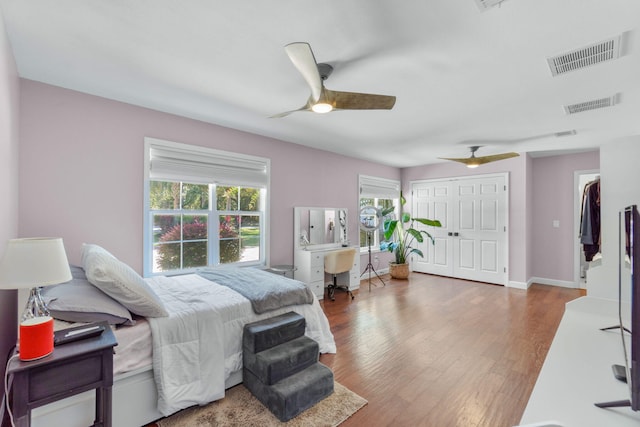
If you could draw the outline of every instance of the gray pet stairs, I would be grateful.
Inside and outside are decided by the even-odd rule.
[[[305,318],[293,311],[274,317],[245,325],[243,333],[243,382],[246,388],[281,421],[287,421],[319,402],[332,393],[334,389],[333,373],[329,368],[319,362],[319,344],[304,335],[306,323]]]

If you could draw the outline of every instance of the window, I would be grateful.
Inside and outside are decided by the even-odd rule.
[[[380,209],[391,207],[396,207],[395,214],[398,215],[399,211],[400,181],[361,175],[359,177],[359,188],[360,194],[359,205],[360,209],[366,206],[374,206]],[[379,229],[368,237],[368,233],[360,229],[360,243],[361,251],[368,250],[369,238],[371,246],[377,250],[379,248],[380,242],[384,240],[384,233],[382,227],[382,220],[381,220]]]
[[[144,269],[145,275],[161,274],[189,271],[200,267],[230,264],[266,265],[267,230],[267,192],[269,177],[269,160],[262,158],[146,138],[145,143],[146,166],[145,189],[145,210]]]

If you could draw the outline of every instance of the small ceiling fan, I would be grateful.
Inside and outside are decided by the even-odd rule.
[[[334,110],[358,110],[381,109],[391,109],[394,105],[396,100],[394,96],[337,91],[326,89],[323,82],[329,77],[333,70],[331,65],[323,63],[317,64],[309,43],[301,42],[295,42],[285,46],[285,50],[294,65],[302,75],[310,88],[311,92],[306,104],[300,108],[271,116],[271,118],[281,118],[297,111],[312,111],[318,113],[327,113]]]
[[[514,152],[505,153],[493,155],[484,156],[476,157],[475,155],[476,151],[482,146],[470,146],[471,156],[467,158],[441,158],[441,159],[453,161],[465,164],[469,168],[474,168],[479,166],[483,164],[515,157],[519,156],[519,154]]]
[[[512,152],[486,156],[476,157],[475,152],[484,145],[471,145],[469,148],[471,152],[471,156],[467,158],[439,158],[445,160],[449,160],[459,162],[464,164],[470,168],[474,168],[483,164],[520,156],[518,153]],[[486,141],[488,145],[503,144],[513,144],[535,140],[550,137],[554,137],[559,138],[573,136],[577,134],[577,130],[573,129],[571,130],[541,134],[516,139],[504,140],[498,140],[494,139]],[[485,141],[486,140],[471,140],[464,142],[468,143],[472,142],[477,144]]]

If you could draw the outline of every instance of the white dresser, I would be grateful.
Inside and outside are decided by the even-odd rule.
[[[324,257],[326,253],[343,248],[338,246],[333,248],[313,249],[296,249],[294,255],[294,265],[297,268],[294,273],[294,278],[306,283],[318,299],[323,299],[325,290],[325,284],[331,281],[330,274],[325,277],[324,266]],[[337,280],[338,285],[343,286],[347,286],[352,291],[359,288],[360,284],[360,261],[359,248],[355,247],[358,251],[355,258],[354,263],[350,271],[338,275]]]

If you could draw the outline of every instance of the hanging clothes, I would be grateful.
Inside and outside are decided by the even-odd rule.
[[[580,231],[580,240],[583,245],[583,249],[586,261],[591,261],[595,255],[600,251],[600,180],[596,179],[586,185],[583,192],[583,196]]]

